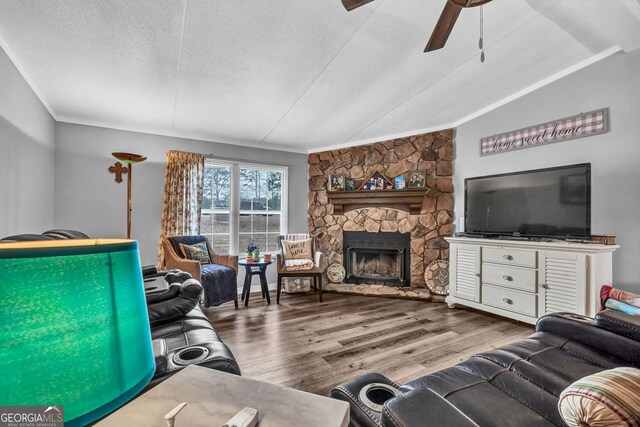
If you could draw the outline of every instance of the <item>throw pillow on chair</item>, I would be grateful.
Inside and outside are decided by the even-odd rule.
[[[310,239],[292,241],[282,240],[283,250],[283,256],[284,260],[303,259],[312,260],[312,238],[308,238]]]
[[[196,260],[203,264],[210,264],[211,260],[209,256],[208,249],[205,242],[202,242],[191,245],[179,244],[181,250],[185,258],[192,260]]]

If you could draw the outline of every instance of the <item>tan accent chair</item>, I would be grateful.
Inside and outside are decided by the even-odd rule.
[[[323,253],[317,250],[317,242],[315,236],[308,234],[289,234],[278,236],[278,253],[276,258],[277,276],[277,304],[279,304],[283,278],[304,278],[309,277],[313,278],[313,286],[314,290],[319,291],[319,301],[322,302],[322,277],[325,267],[325,257]],[[312,259],[314,262],[314,267],[309,270],[288,271],[285,267],[284,261],[282,240],[290,241],[303,240],[312,238]]]
[[[188,272],[196,279],[200,281],[204,289],[204,307],[216,306],[228,301],[234,301],[236,309],[238,306],[237,279],[238,265],[238,256],[220,255],[215,252],[204,235],[178,236],[165,238],[162,242],[167,269],[177,269]],[[211,264],[202,264],[198,261],[185,258],[180,248],[179,244],[191,245],[205,241],[211,261]]]

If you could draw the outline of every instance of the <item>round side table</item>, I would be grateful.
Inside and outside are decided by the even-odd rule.
[[[265,262],[263,258],[259,261],[249,262],[245,259],[239,261],[238,264],[245,267],[245,276],[242,294],[242,300],[244,301],[245,307],[248,306],[250,294],[251,282],[254,275],[259,275],[262,293],[262,299],[266,298],[268,304],[271,304],[266,275],[267,266],[273,263],[273,261]]]

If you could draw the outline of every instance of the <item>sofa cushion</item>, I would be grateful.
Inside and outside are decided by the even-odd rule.
[[[559,412],[566,423],[570,426],[577,426],[588,425],[592,427],[618,425],[640,425],[640,370],[629,367],[622,367],[617,369],[606,370],[583,378],[573,383],[562,392],[558,404]]]
[[[173,322],[157,326],[152,328],[151,333],[152,339],[155,339],[163,337],[167,337],[198,329],[212,329],[211,324],[199,307],[197,307],[182,318]],[[220,340],[216,334],[214,339]]]
[[[284,261],[285,268],[289,271],[300,271],[309,270],[313,269],[314,265],[313,261],[309,259],[289,259]]]

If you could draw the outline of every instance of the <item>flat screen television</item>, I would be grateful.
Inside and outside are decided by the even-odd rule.
[[[469,235],[497,236],[565,238],[576,237],[588,237],[591,233],[591,163],[572,165],[465,179],[465,233]]]

